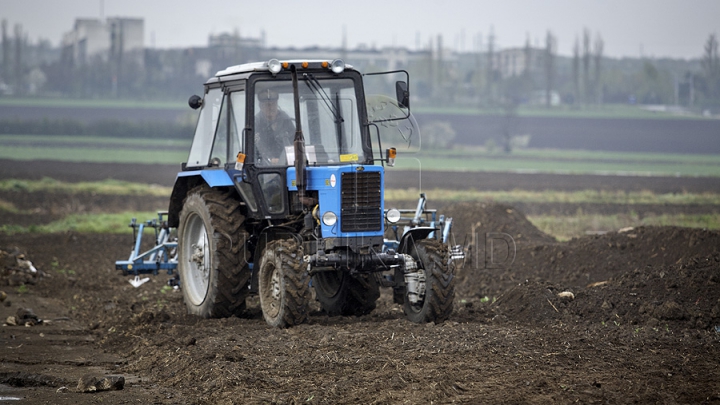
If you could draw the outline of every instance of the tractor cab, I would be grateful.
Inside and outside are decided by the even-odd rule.
[[[396,127],[375,124],[407,119],[409,115],[408,77],[405,71],[388,72],[381,75],[363,75],[342,61],[282,61],[272,60],[266,63],[245,64],[227,68],[206,82],[204,97],[193,96],[189,102],[192,108],[200,108],[200,115],[189,157],[183,171],[187,173],[215,169],[226,171],[227,175],[216,175],[232,182],[246,203],[249,218],[282,221],[292,214],[297,214],[317,203],[317,185],[336,187],[343,172],[356,173],[386,160],[379,143],[380,133]],[[366,101],[363,80],[375,91],[395,94],[396,99],[378,93]],[[301,157],[295,151],[299,141],[304,152]],[[377,141],[378,149],[373,150],[373,141]],[[381,214],[382,206],[373,207]],[[381,165],[374,170],[382,173]],[[300,179],[297,174],[302,167]]]

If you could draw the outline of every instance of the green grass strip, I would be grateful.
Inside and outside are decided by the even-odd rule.
[[[7,201],[1,200],[0,201],[0,212],[3,212],[15,214],[24,213],[23,211],[17,209],[17,207],[13,204]]]
[[[468,201],[481,201],[511,203],[517,202],[530,203],[575,203],[623,204],[690,205],[720,205],[720,194],[712,193],[671,193],[657,194],[650,191],[620,191],[586,190],[573,192],[549,190],[541,191],[514,190],[508,191],[491,191],[433,189],[424,191],[430,201],[447,201],[451,202]],[[50,178],[39,180],[28,180],[10,179],[0,180],[0,191],[67,193],[89,193],[115,195],[129,195],[169,197],[172,189],[168,187],[108,179],[103,181],[70,183],[58,181]],[[385,197],[386,201],[413,201],[417,199],[420,191],[416,189],[385,189]],[[12,204],[4,205],[8,212]]]
[[[50,178],[44,178],[41,180],[26,180],[10,179],[0,180],[0,190],[5,191],[35,192],[66,193],[90,193],[112,195],[170,196],[172,188],[168,187],[123,181],[110,179],[96,182],[86,182],[70,183],[58,181]]]
[[[116,163],[144,163],[167,164],[178,164],[187,161],[188,151],[140,150],[126,150],[107,148],[94,148],[64,147],[46,148],[26,146],[3,146],[0,150],[0,159],[7,159],[24,161],[31,160],[49,160],[73,162]]]
[[[715,230],[720,229],[720,214],[665,214],[640,218],[635,214],[599,215],[578,215],[570,216],[536,215],[527,217],[537,228],[561,241],[566,241],[572,238],[593,234],[616,231],[627,227],[650,226],[674,226]]]
[[[592,233],[610,232],[627,227],[650,226],[676,226],[716,230],[720,229],[720,214],[695,214],[691,215],[681,214],[650,216],[640,219],[636,214],[618,214],[614,215],[591,215],[559,216],[548,215],[528,216],[529,220],[542,231],[562,241]],[[156,212],[124,212],[112,214],[75,214],[45,225],[32,225],[28,227],[23,227],[15,225],[0,225],[0,232],[7,234],[28,233],[59,233],[71,231],[81,233],[128,233],[128,226],[131,218],[136,218],[140,221],[156,218]]]
[[[81,233],[125,233],[130,234],[129,225],[131,218],[136,218],[140,222],[152,219],[157,218],[157,212],[122,212],[124,213],[104,214],[72,214],[60,220],[44,225],[32,225],[28,227],[24,227],[16,225],[0,225],[0,232],[7,234],[30,233],[62,233],[71,231]]]
[[[712,193],[673,193],[657,194],[650,191],[615,191],[587,190],[570,192],[549,190],[541,191],[514,190],[510,191],[486,191],[464,190],[432,189],[423,191],[430,201],[449,201],[453,202],[466,201],[478,201],[512,203],[566,203],[579,204],[583,203],[616,204],[626,205],[630,204],[685,205],[693,204],[712,205],[720,205],[720,194]],[[420,191],[416,189],[387,189],[385,193],[385,199],[389,201],[398,201],[417,200]]]

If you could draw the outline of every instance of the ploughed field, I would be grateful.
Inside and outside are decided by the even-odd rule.
[[[114,267],[114,260],[127,258],[132,242],[131,234],[34,233],[0,234],[0,287],[8,296],[0,305],[0,321],[18,315],[19,308],[30,308],[49,323],[0,327],[0,397],[22,397],[17,403],[85,404],[104,403],[212,404],[279,403],[705,403],[720,402],[720,232],[676,227],[640,227],[559,242],[535,228],[523,213],[552,214],[578,208],[556,204],[509,206],[484,201],[434,204],[431,199],[428,206],[454,218],[454,238],[470,247],[465,261],[457,267],[455,311],[443,324],[412,324],[385,289],[373,313],[360,317],[327,317],[315,303],[308,323],[287,329],[272,329],[263,321],[256,298],[248,301],[248,312],[242,318],[200,319],[187,315],[180,293],[164,286],[168,276],[159,275],[136,289]],[[423,188],[528,189],[578,190],[583,189],[653,190],[660,193],[718,191],[716,179],[489,174],[423,173]],[[70,213],[166,209],[166,198],[83,194],[2,191],[0,200],[22,209],[16,213],[1,211],[0,225],[40,226]],[[117,179],[171,185],[176,169],[167,166],[105,165],[0,161],[0,178],[39,178],[47,176],[66,181]],[[124,375],[124,390],[84,394],[73,392],[80,375]],[[513,262],[508,247],[495,238],[490,258],[488,233],[511,235],[517,249]],[[403,173],[388,174],[388,187],[414,187]],[[20,270],[15,257],[20,252],[44,276]],[[643,208],[655,212],[703,209],[690,206],[653,206]],[[605,214],[628,208],[620,205],[598,204],[594,209]],[[411,201],[391,205],[414,208]]]

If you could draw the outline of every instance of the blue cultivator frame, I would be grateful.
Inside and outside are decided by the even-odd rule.
[[[429,227],[438,229],[442,231],[439,238],[442,243],[448,244],[450,252],[450,259],[463,261],[465,256],[464,250],[462,245],[451,245],[451,236],[452,218],[441,215],[437,219],[437,211],[434,209],[425,209],[427,200],[425,193],[421,193],[416,210],[406,209],[399,209],[401,216],[399,221],[391,227],[396,240],[391,240],[385,239],[385,249],[389,249],[398,250],[400,243],[400,237],[406,233],[411,229],[417,227]],[[434,231],[428,234],[427,238],[437,238]],[[399,226],[403,226],[402,234],[398,234]],[[412,216],[407,215],[412,214]]]
[[[177,267],[177,238],[171,238],[170,229],[167,224],[168,211],[158,211],[158,218],[147,221],[143,223],[137,223],[136,218],[132,218],[131,223],[128,225],[133,228],[134,247],[128,260],[116,261],[116,269],[122,271],[124,275],[134,275],[137,282],[140,274],[151,274],[156,275],[162,270],[166,270],[168,275],[173,275]],[[155,237],[155,246],[144,253],[140,253],[143,233],[146,227],[150,227],[154,229]]]

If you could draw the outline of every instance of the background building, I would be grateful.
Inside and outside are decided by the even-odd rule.
[[[113,61],[131,61],[140,66],[144,66],[144,20],[140,18],[129,18],[113,17],[106,20],[77,18],[73,30],[64,35],[62,43],[64,60],[75,66],[85,65],[95,61],[104,62]]]

